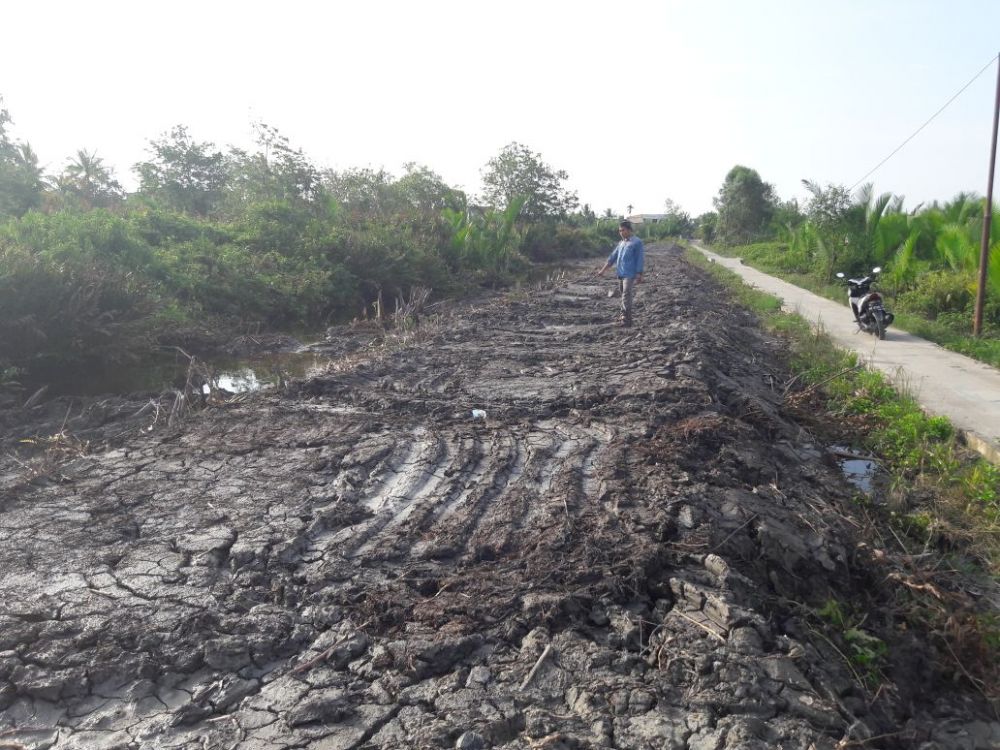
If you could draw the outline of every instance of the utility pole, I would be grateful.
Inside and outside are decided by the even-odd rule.
[[[973,333],[976,337],[981,335],[987,273],[992,217],[993,189],[997,147],[998,121],[1000,121],[1000,54],[997,58],[998,63],[997,84],[994,113],[991,150],[988,174],[987,192],[985,202],[977,292],[975,304]]]

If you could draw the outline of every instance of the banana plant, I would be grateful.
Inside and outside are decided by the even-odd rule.
[[[517,197],[502,211],[487,209],[480,213],[469,210],[464,212],[446,209],[442,213],[452,231],[449,252],[463,266],[471,269],[500,274],[508,272],[514,258],[518,256],[522,237],[517,228],[517,223],[526,201],[526,197]]]

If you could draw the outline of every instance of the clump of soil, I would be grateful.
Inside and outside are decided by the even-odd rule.
[[[4,463],[0,599],[0,743],[30,747],[473,748],[988,748],[1000,743],[1000,727],[979,692],[951,681],[918,630],[902,631],[890,612],[863,609],[890,597],[893,588],[850,513],[851,488],[781,399],[787,376],[779,344],[760,333],[749,315],[719,298],[712,282],[670,249],[653,249],[637,297],[636,328],[618,329],[607,284],[588,277],[485,301],[436,325],[429,320],[399,348],[356,349],[324,375],[149,429],[127,410],[91,425],[90,447],[61,462],[49,481],[24,479],[13,462]],[[10,412],[3,423],[5,446],[21,438],[30,415]]]

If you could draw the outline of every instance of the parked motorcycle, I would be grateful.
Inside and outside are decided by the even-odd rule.
[[[893,314],[885,309],[882,296],[871,288],[877,275],[881,272],[881,267],[874,267],[871,274],[860,279],[847,279],[849,303],[860,330],[876,335],[880,339],[885,339],[885,330],[894,320]],[[839,272],[835,275],[841,279],[845,278],[845,273]]]

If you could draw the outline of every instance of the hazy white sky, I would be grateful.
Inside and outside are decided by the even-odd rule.
[[[79,147],[98,152],[127,186],[135,185],[130,166],[145,157],[147,142],[181,123],[199,140],[247,147],[253,119],[273,124],[320,167],[381,166],[398,175],[408,160],[425,164],[453,185],[476,193],[482,166],[509,141],[521,141],[570,176],[568,185],[597,210],[658,212],[668,197],[693,214],[709,210],[728,169],[739,163],[756,169],[783,199],[803,196],[800,179],[851,186],[910,135],[1000,51],[1000,0],[762,0],[472,1],[355,0],[350,2],[187,0],[21,0],[4,4],[0,68],[0,95],[14,120],[13,135],[32,144],[49,172],[58,172]],[[967,191],[985,193],[996,71],[995,64],[904,149],[870,178],[879,190],[905,195],[909,206]]]

